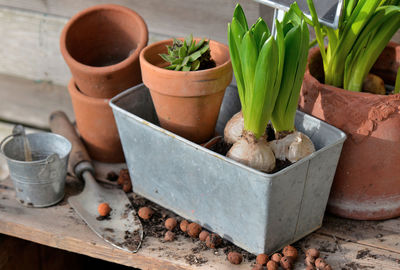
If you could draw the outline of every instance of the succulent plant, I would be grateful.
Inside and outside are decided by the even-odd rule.
[[[196,43],[191,33],[191,35],[182,41],[178,39],[174,39],[172,46],[167,46],[168,54],[159,54],[165,61],[170,63],[170,65],[164,68],[171,70],[182,71],[193,71],[211,68],[216,66],[215,62],[211,58],[209,43],[210,42],[203,39]]]

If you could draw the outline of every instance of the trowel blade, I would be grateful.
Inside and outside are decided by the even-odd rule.
[[[90,173],[86,173],[84,177],[85,179],[85,186],[83,191],[79,195],[68,197],[68,202],[78,214],[96,234],[111,244],[116,247],[133,253],[137,252],[140,247],[143,236],[143,230],[142,225],[126,194],[121,189],[109,189],[99,185]],[[112,210],[109,216],[105,218],[100,217],[98,213],[98,205],[104,202],[108,203]]]

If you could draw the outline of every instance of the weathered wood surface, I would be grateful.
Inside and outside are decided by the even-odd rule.
[[[57,110],[62,110],[66,112],[70,119],[74,119],[72,107],[67,88],[63,86],[59,86],[45,81],[35,81],[12,76],[8,75],[0,74],[0,119],[32,126],[40,128],[48,128],[48,118],[51,112]]]
[[[199,1],[193,0],[148,0],[144,1],[140,0],[114,0],[110,1],[100,0],[86,0],[76,1],[72,0],[56,1],[28,0],[16,0],[10,1],[4,0],[0,0],[0,5],[21,8],[38,12],[66,17],[70,17],[80,11],[88,7],[99,4],[111,3],[118,4],[131,8],[140,14],[146,22],[150,31],[154,33],[172,36],[181,35],[186,35],[192,33],[195,35],[204,36],[221,41],[226,41],[226,32],[227,22],[230,21],[235,6],[238,1],[241,4],[246,12],[249,21],[255,21],[259,15],[259,4],[252,0],[203,0]]]
[[[38,209],[24,207],[17,202],[10,180],[0,182],[0,233],[6,234],[50,246],[129,266],[137,267],[144,270],[153,269],[181,270],[186,269],[251,269],[252,261],[246,261],[239,266],[233,266],[229,264],[223,251],[203,250],[197,253],[192,252],[198,245],[198,243],[184,236],[178,236],[177,240],[171,243],[164,243],[161,239],[153,237],[146,237],[140,250],[137,254],[131,254],[114,248],[96,236],[67,204],[66,200],[53,207]],[[323,257],[332,265],[333,269],[384,269],[391,270],[400,269],[400,244],[398,240],[399,228],[395,225],[400,223],[399,219],[381,222],[370,222],[350,221],[328,216],[323,228],[295,244],[302,250],[312,247],[319,248]],[[81,184],[72,178],[68,178],[67,187],[67,197],[78,192],[81,188]],[[206,263],[199,265],[191,265],[186,261],[185,256],[196,256],[199,260],[206,259]],[[295,269],[306,269],[303,261],[304,255],[301,251],[300,258]]]
[[[94,0],[74,1],[46,1],[36,0],[8,1],[0,0],[0,37],[0,57],[1,61],[0,73],[9,74],[35,80],[49,81],[55,84],[67,85],[71,75],[61,55],[59,48],[59,38],[63,27],[70,17],[81,10],[90,6],[103,3],[117,3],[131,8],[138,12],[145,20],[148,25],[150,33],[149,43],[175,36],[185,36],[191,33],[198,36],[203,36],[226,43],[226,33],[227,23],[231,18],[236,1],[232,0],[204,0],[200,1],[190,0],[152,0],[148,1],[136,0],[101,1]],[[251,0],[240,1],[245,9],[250,21],[254,21],[259,15],[258,4]]]

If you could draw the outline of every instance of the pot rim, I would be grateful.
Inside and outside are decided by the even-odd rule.
[[[138,58],[140,53],[147,44],[148,42],[148,29],[146,24],[142,17],[136,12],[126,7],[120,5],[114,4],[103,4],[90,7],[79,12],[72,17],[63,28],[60,39],[60,49],[62,54],[66,61],[71,63],[76,66],[80,69],[85,71],[90,72],[90,71],[103,74],[126,68],[128,66]],[[135,50],[135,51],[122,61],[112,65],[100,67],[85,65],[75,59],[69,52],[66,46],[66,39],[68,32],[73,24],[77,22],[81,18],[95,12],[102,11],[114,11],[115,12],[124,13],[136,19],[136,27],[143,29],[143,30],[139,36],[139,41]]]
[[[180,71],[170,70],[163,68],[157,66],[151,63],[145,58],[145,54],[152,50],[161,46],[172,44],[173,38],[164,40],[153,43],[149,45],[142,50],[140,54],[140,65],[144,65],[153,70],[159,73],[176,77],[183,77],[187,78],[188,74],[192,74],[193,76],[198,75],[200,76],[208,73],[212,73],[218,70],[222,70],[230,67],[231,65],[231,61],[229,53],[229,47],[223,43],[210,39],[209,40],[210,44],[216,45],[218,47],[228,52],[228,60],[221,64],[216,66],[216,67],[203,70],[191,71]],[[193,39],[197,41],[201,40],[203,38],[194,37]],[[176,39],[185,40],[181,37]],[[143,73],[143,68],[142,71]]]
[[[73,96],[73,97],[86,103],[92,104],[96,106],[104,106],[109,107],[109,102],[112,98],[100,98],[89,96],[85,94],[80,90],[79,90],[73,77],[72,76],[68,84],[68,89],[72,99],[72,94]]]
[[[311,80],[318,86],[331,91],[337,91],[358,97],[372,98],[373,97],[377,98],[378,97],[383,98],[388,97],[386,98],[393,97],[400,97],[400,93],[396,94],[388,95],[384,95],[376,94],[365,92],[359,91],[361,92],[351,91],[346,89],[323,83],[322,83],[312,74],[311,74],[309,66],[311,56],[316,54],[320,54],[320,49],[318,45],[316,47],[310,48],[307,63],[306,71],[304,76],[305,78],[307,77]],[[400,44],[394,42],[390,42],[384,47],[391,47],[400,48]]]

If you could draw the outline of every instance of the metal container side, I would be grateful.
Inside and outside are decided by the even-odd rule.
[[[288,167],[273,174],[262,173],[200,146],[159,127],[156,115],[149,92],[144,85],[139,85],[118,95],[110,101],[116,120],[129,170],[132,176],[133,188],[135,192],[169,209],[186,218],[197,222],[250,252],[256,253],[271,252],[299,239],[321,226],[322,220],[342,145],[346,137],[343,132],[315,118],[300,112],[296,114],[296,128],[310,136],[317,149],[315,153]],[[231,86],[227,88],[217,125],[216,131],[221,133],[225,124],[233,114],[240,110],[236,87]]]

